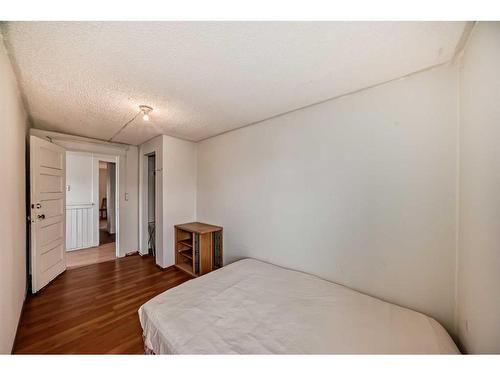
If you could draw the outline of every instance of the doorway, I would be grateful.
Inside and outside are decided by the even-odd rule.
[[[114,218],[115,216],[115,187],[116,183],[115,176],[115,163],[99,161],[99,210],[99,246],[112,243],[114,244],[116,240],[116,227]]]
[[[155,257],[156,253],[155,230],[155,206],[156,202],[155,198],[156,186],[156,159],[155,154],[151,154],[147,156],[148,161],[147,198],[147,208],[148,230],[148,254]]]
[[[163,234],[164,230],[162,213],[163,205],[163,180],[164,178],[162,170],[163,162],[163,150],[164,146],[162,137],[157,137],[141,146],[139,152],[140,157],[139,162],[139,253],[142,255],[154,254],[156,264],[163,268],[163,257],[164,239]]]
[[[118,194],[117,190],[118,172],[116,158],[89,153],[67,151],[66,156],[66,258],[67,268],[75,268],[116,259],[118,251],[117,243],[118,231],[117,219],[118,213]]]

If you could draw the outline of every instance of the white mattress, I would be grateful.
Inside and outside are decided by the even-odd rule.
[[[250,354],[278,353],[289,354],[314,353],[357,353],[361,354],[382,353],[443,353],[452,354],[459,353],[454,343],[442,326],[433,319],[417,312],[391,304],[307,274],[286,269],[252,259],[244,259],[162,293],[139,308],[139,315],[144,334],[145,345],[158,354],[172,353],[187,354],[229,354],[233,353]]]

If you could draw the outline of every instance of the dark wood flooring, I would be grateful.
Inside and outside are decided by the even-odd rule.
[[[40,354],[44,353],[61,354],[97,354],[101,353],[114,354],[143,354],[142,330],[138,318],[138,308],[148,300],[166,290],[189,280],[190,276],[174,267],[163,270],[156,266],[152,257],[135,255],[115,260],[68,270],[35,295],[30,295],[25,302],[14,346],[14,353]]]
[[[99,245],[101,245],[111,243],[116,241],[116,234],[110,234],[107,230],[107,219],[100,219],[99,224]]]
[[[105,229],[100,229],[99,232],[99,245],[101,245],[109,243],[116,242],[116,234],[111,234]]]

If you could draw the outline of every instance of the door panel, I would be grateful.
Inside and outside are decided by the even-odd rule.
[[[40,267],[42,272],[46,272],[48,270],[52,267],[56,266],[63,260],[61,254],[62,256],[62,243],[58,243],[48,248],[48,250],[42,253],[40,258],[41,260],[41,267]]]
[[[56,150],[51,149],[50,147],[46,147],[42,144],[40,147],[40,166],[44,167],[51,168],[58,170],[62,170],[64,162],[64,154],[62,154]]]
[[[48,225],[41,224],[40,233],[40,246],[44,246],[58,240],[62,239],[64,234],[62,222],[59,217],[56,217],[57,222],[52,223]],[[47,221],[47,219],[44,220]]]
[[[45,213],[46,219],[53,218],[51,217],[62,216],[64,213],[64,209],[63,202],[59,199],[47,199],[45,202]]]
[[[39,176],[40,181],[39,185],[40,191],[38,192],[42,194],[49,193],[59,193],[64,192],[64,181],[60,173],[62,170],[51,170],[47,168],[42,167],[41,170],[42,170]]]
[[[34,136],[30,136],[30,177],[31,199],[31,257],[32,291],[37,292],[66,269],[65,254],[65,150],[59,146]]]

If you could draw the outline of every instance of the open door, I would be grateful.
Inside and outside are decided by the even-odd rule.
[[[34,136],[30,136],[30,178],[31,212],[30,216],[31,226],[31,242],[30,253],[31,259],[32,293],[37,292],[66,269],[65,252],[65,149],[47,141]]]

